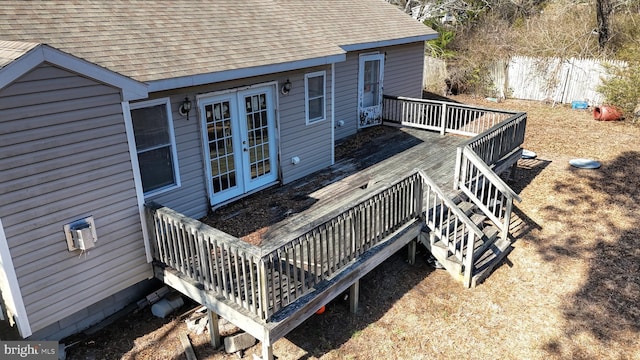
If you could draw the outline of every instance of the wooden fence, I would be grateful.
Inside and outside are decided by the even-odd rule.
[[[602,80],[610,77],[607,66],[624,67],[627,63],[620,61],[577,58],[536,58],[520,56],[514,56],[507,60],[496,61],[490,70],[491,76],[497,91],[496,96],[504,95],[510,98],[529,100],[550,101],[557,103],[570,103],[574,101],[586,101],[591,105],[600,105],[604,100],[603,95],[598,92],[598,87],[602,84]]]

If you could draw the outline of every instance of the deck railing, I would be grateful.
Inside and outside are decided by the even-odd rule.
[[[418,218],[421,212],[421,181],[417,174],[413,174],[383,189],[355,205],[326,217],[309,229],[293,234],[294,239],[267,249],[263,259],[267,267],[264,272],[268,284],[265,288],[276,289],[266,294],[265,300],[271,315],[302,296],[314,291],[314,286],[332,277],[370,249],[383,242],[394,232],[406,224]]]
[[[526,113],[520,113],[512,112],[511,115],[502,122],[495,125],[478,134],[474,134],[474,137],[460,145],[459,148],[467,147],[474,151],[487,165],[494,165],[515,149],[519,148],[523,144],[525,135],[527,115]]]
[[[386,241],[392,233],[418,218],[422,210],[422,183],[418,174],[412,174],[372,195],[359,203],[328,215],[308,229],[302,229],[272,246],[258,247],[162,206],[155,204],[147,204],[147,215],[155,246],[154,259],[174,269],[184,276],[265,320],[299,298],[313,291],[315,286],[331,278],[372,248]]]
[[[183,276],[201,285],[207,290],[213,291],[218,295],[258,316],[267,312],[261,307],[262,302],[259,297],[262,292],[258,287],[259,270],[261,262],[260,249],[237,238],[179,213],[169,208],[152,203],[146,205],[147,219],[151,233],[151,237],[154,241],[154,259],[176,270]]]
[[[490,109],[456,103],[385,95],[383,101],[383,117],[384,121],[397,123],[401,125],[437,131],[443,134],[450,133],[468,136],[474,136],[498,124],[503,122],[515,113],[510,111]]]
[[[474,137],[458,147],[454,179],[454,187],[463,191],[500,229],[503,238],[507,236],[513,202],[520,199],[500,177],[492,171],[493,167],[520,148],[524,140],[527,115],[519,112],[489,109],[449,102],[409,98],[384,95],[383,120],[397,123],[401,125],[439,131],[443,134],[451,133]]]

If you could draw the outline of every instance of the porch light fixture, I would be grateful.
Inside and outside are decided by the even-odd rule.
[[[282,86],[281,89],[281,93],[284,95],[290,94],[289,93],[291,89],[292,85],[289,79],[288,78]]]
[[[179,108],[179,111],[180,115],[185,116],[187,121],[189,120],[189,113],[191,109],[192,104],[188,96],[186,97],[185,97],[182,103]]]

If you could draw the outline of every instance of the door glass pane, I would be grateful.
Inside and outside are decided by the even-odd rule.
[[[380,76],[380,60],[373,60],[369,61],[365,61],[364,66],[364,73],[363,106],[366,107],[376,106],[379,105],[380,99],[379,93],[380,89],[379,82],[380,84],[379,74]]]
[[[250,176],[253,180],[270,172],[270,161],[268,150],[270,143],[268,128],[266,94],[259,94],[245,97],[247,130],[248,144],[247,143],[248,151]]]
[[[213,190],[214,194],[236,186],[236,171],[234,159],[232,136],[233,131],[231,119],[230,101],[223,101],[205,106],[205,111],[210,160]]]

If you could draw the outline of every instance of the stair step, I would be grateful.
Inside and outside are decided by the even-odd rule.
[[[470,218],[475,225],[479,227],[477,228],[483,229],[484,227],[483,223],[487,218],[487,216],[483,214],[479,213],[475,213],[471,215]]]
[[[508,255],[512,248],[510,240],[498,239],[485,252],[483,256],[478,259],[474,265],[474,271],[472,276],[471,287],[475,287],[489,276],[495,267],[500,263],[502,259]]]
[[[486,237],[480,240],[475,243],[474,255],[476,257],[486,251],[495,241],[498,238],[499,230],[496,226],[488,226],[483,229],[482,230],[485,236]]]

